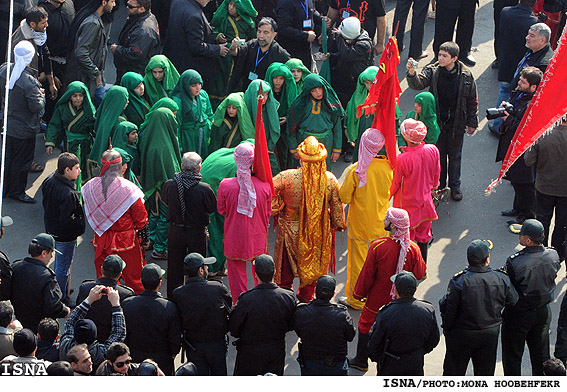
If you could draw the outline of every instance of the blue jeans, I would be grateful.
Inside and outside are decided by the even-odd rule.
[[[105,93],[105,88],[103,83],[100,87],[96,88],[95,92],[94,103],[93,101],[94,106],[98,108],[104,97]]]
[[[510,97],[511,89],[511,83],[504,82],[500,82],[500,88],[498,97],[496,107],[499,107],[502,102],[505,101],[509,101]],[[492,126],[495,132],[497,132],[499,127],[503,123],[502,118],[497,118],[493,120],[493,124]]]
[[[56,245],[55,248],[62,254],[55,253],[54,269],[56,276],[57,281],[61,289],[62,293],[62,299],[65,299],[67,296],[67,289],[71,266],[73,259],[76,245],[77,241],[75,240],[68,242],[60,242],[56,241]]]
[[[323,360],[303,360],[304,364],[301,368],[301,376],[348,376],[348,364],[346,360],[337,362],[334,366],[330,366],[326,364]]]

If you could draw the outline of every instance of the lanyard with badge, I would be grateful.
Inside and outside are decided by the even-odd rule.
[[[519,73],[524,69],[524,65],[531,53],[529,51],[524,57],[522,61],[518,66],[514,74],[514,78],[516,78]]]
[[[304,3],[300,1],[300,3],[305,12],[306,17],[304,21],[303,22],[303,28],[309,28],[309,30],[312,26],[312,22],[310,18],[309,17],[309,13],[308,0],[304,0],[306,1]]]
[[[268,55],[269,51],[269,49],[259,60],[260,46],[258,46],[257,56],[256,57],[255,66],[253,71],[249,73],[249,80],[253,81],[259,78],[256,72],[257,67],[260,62]]]
[[[350,12],[347,10],[351,9],[349,8],[350,4],[350,0],[348,0],[345,11],[344,9],[342,13],[342,19],[346,19],[346,18],[350,17]]]

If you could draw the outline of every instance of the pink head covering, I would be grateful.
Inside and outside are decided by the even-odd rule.
[[[236,175],[240,188],[238,198],[237,212],[252,218],[256,205],[256,192],[251,177],[251,170],[254,160],[254,146],[250,143],[241,143],[235,148],[234,155],[237,171]]]
[[[379,130],[372,128],[368,128],[361,137],[359,148],[358,162],[355,171],[358,177],[359,181],[358,187],[363,187],[367,181],[367,169],[379,151],[383,148],[385,141],[385,137]]]
[[[411,243],[409,230],[410,226],[410,221],[409,216],[406,210],[392,207],[389,207],[386,213],[386,217],[396,228],[396,229],[392,237],[393,240],[399,243],[401,247],[395,272],[396,275],[401,272],[405,263],[407,253]],[[390,294],[393,300],[395,299],[394,284],[392,287]]]
[[[427,128],[423,122],[412,119],[406,119],[401,123],[400,127],[400,131],[404,138],[409,142],[418,144],[422,142],[425,138],[427,134]]]

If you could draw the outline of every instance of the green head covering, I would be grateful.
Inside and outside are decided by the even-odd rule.
[[[113,148],[118,147],[124,149],[128,148],[128,136],[130,132],[134,130],[138,130],[138,126],[131,122],[127,121],[123,121],[117,125],[114,129],[112,136],[112,142]]]
[[[140,155],[141,169],[141,183],[146,197],[150,196],[166,181],[174,177],[175,173],[180,172],[181,156],[176,134],[178,125],[177,121],[171,110],[162,107],[155,109],[152,113],[148,115],[147,124],[148,131],[140,141],[138,146]]]
[[[113,133],[115,127],[122,120],[118,119],[123,112],[129,98],[129,94],[126,88],[119,86],[112,86],[106,93],[96,113],[95,128],[96,136],[89,157],[89,159],[99,165],[100,158],[109,145],[109,138]]]
[[[226,32],[229,24],[228,15],[229,17],[228,6],[230,1],[233,1],[239,16],[254,29],[255,27],[255,19],[258,13],[250,0],[224,0],[217,10],[214,14],[211,23],[217,31]]]
[[[172,111],[172,113],[178,111],[179,107],[173,99],[164,97],[160,99],[155,103],[147,114],[146,114],[144,122],[140,126],[139,128],[138,143],[140,143],[141,137],[145,130],[147,126],[149,118],[154,111],[159,108],[166,108]]]
[[[139,95],[135,90],[145,79],[140,74],[133,72],[126,72],[121,79],[120,85],[126,88],[129,93],[129,103],[124,112],[129,121],[138,120],[141,124],[150,108],[148,104],[143,97]]]
[[[268,135],[280,134],[280,128],[278,110],[279,103],[274,97],[270,85],[266,82],[260,79],[252,81],[244,94],[244,100],[252,121],[256,125],[256,120],[258,100],[257,97],[261,84],[263,93],[268,93],[268,99],[264,105],[263,114],[263,120],[268,141],[269,144],[274,144],[278,140],[270,142],[270,138]],[[274,146],[267,147],[271,150]]]
[[[282,91],[282,97],[280,102],[280,106],[278,110],[280,117],[286,117],[289,113],[289,109],[298,94],[297,87],[290,69],[285,64],[278,62],[274,62],[267,68],[265,80],[273,88],[273,77],[283,76],[285,80]]]
[[[193,98],[190,91],[190,86],[197,83],[203,84],[203,80],[201,76],[197,71],[191,69],[183,72],[177,84],[171,94],[171,96],[178,105],[180,107],[183,117],[190,117],[193,121],[198,121],[198,117],[193,112],[194,107],[193,102],[196,98],[199,103],[202,90],[197,97]],[[180,114],[178,112],[178,118],[181,118]]]
[[[298,69],[302,71],[302,76],[301,80],[297,84],[298,90],[298,94],[300,94],[302,90],[302,87],[304,79],[311,73],[305,66],[302,62],[302,60],[296,58],[292,58],[285,63],[285,64],[290,70],[294,69]]]
[[[360,120],[357,116],[357,107],[363,104],[369,92],[365,86],[365,82],[368,81],[372,82],[376,78],[379,68],[375,66],[371,66],[367,68],[359,75],[355,91],[348,103],[346,111],[347,121],[347,132],[349,141],[355,141],[358,137]]]
[[[83,109],[85,113],[84,118],[86,120],[90,120],[94,118],[96,111],[91,99],[89,91],[87,87],[83,82],[79,81],[75,81],[70,83],[64,93],[58,101],[56,105],[56,109],[61,105],[67,105],[67,103],[70,99],[73,94],[78,93],[83,93]]]
[[[156,55],[151,58],[146,67],[144,80],[145,88],[145,93],[149,100],[150,105],[154,104],[161,98],[169,96],[179,80],[179,74],[175,67],[165,55]],[[160,83],[155,80],[152,74],[152,68],[164,68],[164,80]]]
[[[436,103],[434,95],[429,92],[422,92],[415,96],[415,102],[421,105],[421,114],[417,115],[414,111],[410,111],[405,118],[412,118],[423,122],[426,126],[427,130],[427,134],[425,138],[425,143],[436,143],[440,133],[439,126],[437,122],[436,107]]]
[[[141,188],[141,186],[134,173],[132,172],[131,167],[133,159],[133,156],[125,150],[119,147],[113,146],[114,150],[118,151],[122,158],[122,164],[126,163],[127,164],[127,168],[123,176],[126,179],[132,182],[136,185]]]
[[[255,137],[255,129],[248,110],[244,101],[244,93],[241,92],[237,93],[232,93],[225,98],[218,107],[215,112],[213,122],[216,126],[220,127],[225,118],[227,105],[231,105],[237,107],[237,116],[241,135],[243,140]]]

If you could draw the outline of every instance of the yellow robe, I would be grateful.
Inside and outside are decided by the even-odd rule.
[[[281,281],[282,257],[283,249],[285,245],[294,276],[300,276],[300,288],[315,282],[321,276],[327,273],[330,259],[315,265],[305,265],[304,260],[298,260],[299,220],[302,191],[303,175],[302,168],[285,170],[274,177],[275,196],[272,200],[272,215],[277,221],[277,230],[274,260],[276,268],[274,280],[278,285]],[[328,225],[326,230],[330,235],[332,230],[344,230],[345,226],[343,206],[339,198],[339,189],[337,180],[333,174],[327,171],[327,200],[329,200],[329,221],[322,223]],[[322,238],[321,233],[312,232],[313,238],[320,238],[319,244],[328,243],[326,238]],[[334,248],[329,251],[334,252]]]
[[[380,155],[372,161],[367,172],[367,185],[358,188],[359,180],[355,172],[358,163],[353,164],[345,169],[344,178],[344,182],[341,186],[339,192],[342,203],[350,205],[347,218],[347,243],[348,247],[347,270],[347,281],[345,289],[348,304],[357,309],[362,309],[365,304],[352,297],[358,277],[366,259],[370,244],[376,239],[387,235],[383,222],[388,208],[390,196],[389,190],[393,176],[393,172],[386,158]]]

